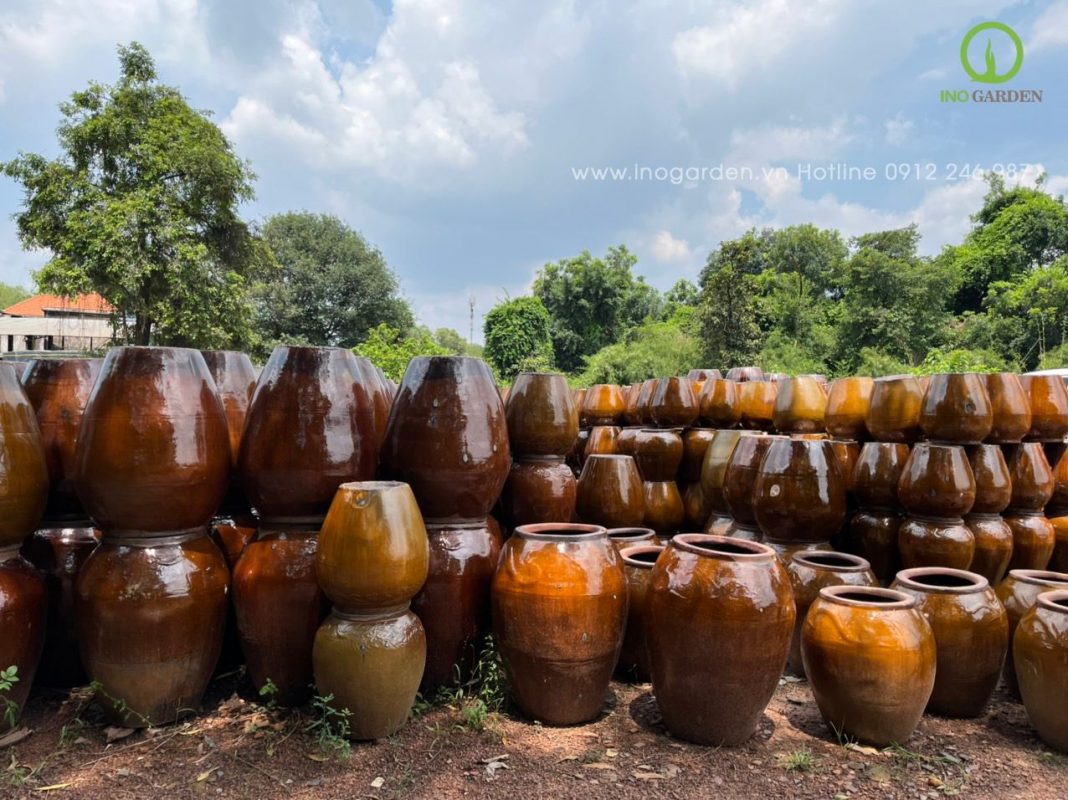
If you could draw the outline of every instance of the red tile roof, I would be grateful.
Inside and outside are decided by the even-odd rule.
[[[112,306],[98,294],[92,293],[71,298],[64,298],[59,296],[47,294],[41,294],[30,297],[3,310],[3,314],[12,316],[27,317],[44,317],[46,311],[109,314],[113,312]]]

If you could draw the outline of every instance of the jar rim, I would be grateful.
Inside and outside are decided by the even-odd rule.
[[[1062,573],[1049,570],[1027,569],[1016,569],[1010,571],[1008,575],[1018,581],[1034,585],[1057,587],[1063,585],[1068,589],[1068,573]]]
[[[989,588],[989,582],[986,577],[970,571],[945,567],[916,567],[899,571],[895,577],[894,585],[905,586],[916,591],[932,594],[969,594],[983,592]],[[939,577],[956,583],[939,583],[930,581]]]
[[[777,558],[775,552],[768,546],[760,543],[731,537],[699,533],[680,533],[673,537],[669,545],[683,551],[700,556],[740,562],[767,562]]]
[[[606,531],[608,538],[614,541],[633,541],[643,540],[649,537],[655,537],[656,533],[653,529],[645,527],[634,526],[632,527],[623,527],[607,529]]]
[[[625,548],[620,551],[620,555],[625,565],[641,569],[652,569],[661,553],[667,548],[663,545],[637,545]],[[639,556],[655,553],[658,557],[651,560],[641,560]]]
[[[1057,613],[1068,614],[1068,590],[1054,590],[1039,594],[1036,601],[1036,605]]]
[[[600,539],[607,539],[607,532],[603,526],[577,523],[536,523],[516,527],[512,536],[537,541],[562,542],[577,542],[594,541]]]
[[[832,586],[821,589],[818,596],[826,601],[841,605],[861,608],[878,609],[906,609],[913,608],[917,605],[916,599],[898,590],[879,587]]]
[[[850,573],[867,571],[871,569],[870,561],[861,557],[851,554],[833,551],[803,551],[792,554],[791,561],[813,568],[826,569],[832,569],[837,572],[845,572]],[[830,564],[835,560],[839,564]]]

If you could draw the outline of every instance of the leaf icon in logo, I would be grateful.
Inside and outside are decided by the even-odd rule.
[[[985,53],[985,60],[986,70],[982,77],[987,81],[992,81],[997,78],[996,60],[993,48],[992,42],[988,37]]]

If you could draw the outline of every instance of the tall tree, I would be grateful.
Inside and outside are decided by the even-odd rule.
[[[727,263],[706,281],[702,289],[697,315],[703,349],[702,363],[725,368],[750,363],[760,348],[761,333],[757,320],[757,279]]]
[[[25,299],[31,295],[21,286],[8,284],[0,282],[0,311]]]
[[[119,48],[120,78],[113,86],[92,82],[61,105],[62,120],[57,131],[61,154],[55,161],[29,152],[1,165],[4,172],[25,187],[23,209],[15,218],[24,247],[49,249],[53,256],[35,276],[41,289],[68,296],[96,290],[116,309],[116,326],[127,342],[200,346],[239,346],[248,342],[251,311],[247,296],[248,280],[270,266],[270,259],[237,214],[239,203],[252,199],[253,174],[205,112],[193,110],[177,89],[160,83],[150,54],[138,43]]]
[[[541,301],[533,297],[521,297],[500,302],[486,315],[484,324],[485,344],[485,355],[502,379],[510,381],[521,371],[544,371],[552,368],[553,360],[550,316]]]

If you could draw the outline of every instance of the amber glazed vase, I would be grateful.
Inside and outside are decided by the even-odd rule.
[[[0,549],[19,545],[33,531],[44,512],[49,490],[49,473],[39,427],[32,407],[9,365],[0,364]]]
[[[242,352],[222,350],[203,350],[202,354],[215,383],[224,408],[229,436],[232,461],[236,466],[248,409],[257,383],[257,374],[248,355]]]
[[[625,679],[641,682],[649,681],[649,663],[646,639],[646,594],[651,571],[664,547],[647,542],[619,549],[623,560],[627,586],[628,606],[626,629],[615,674]],[[619,538],[614,540],[618,546]]]
[[[828,392],[825,413],[825,426],[829,434],[835,437],[862,440],[868,437],[866,422],[875,380],[869,377],[847,377],[832,381]]]
[[[578,410],[575,406],[564,375],[552,373],[526,373],[518,374],[513,384],[506,407],[506,419],[511,450],[517,456],[564,456],[569,452],[578,434]]]
[[[1029,612],[1022,619],[1015,634],[1013,648],[1021,696],[1029,718],[1040,738],[1052,748],[1062,753],[1068,752],[1068,699],[1064,690],[1068,676],[1068,590],[1043,593]]]
[[[1000,514],[975,512],[964,517],[964,523],[973,534],[975,550],[969,571],[979,574],[986,578],[991,586],[997,586],[1007,573],[1013,550],[1013,535],[1012,530]]]
[[[924,392],[920,381],[912,376],[893,376],[875,379],[865,425],[871,436],[876,440],[890,442],[914,442],[921,434],[920,421]]]
[[[738,430],[718,429],[706,450],[702,466],[700,480],[706,503],[713,512],[726,513],[728,509],[723,491],[728,463],[743,432]]]
[[[687,427],[695,424],[700,412],[699,404],[690,379],[683,377],[668,377],[659,379],[650,399],[649,409],[653,423],[660,427]]]
[[[992,410],[992,427],[986,441],[997,444],[1019,442],[1030,431],[1032,418],[1030,400],[1017,375],[1013,373],[993,373],[985,376],[986,387]]]
[[[728,429],[736,427],[740,420],[741,412],[738,405],[736,385],[734,381],[723,379],[709,379],[704,382],[699,398],[700,419],[713,428],[720,429]]]
[[[754,491],[761,462],[772,444],[777,441],[783,441],[784,437],[755,435],[749,434],[740,437],[729,459],[724,476],[723,493],[727,508],[732,518],[740,525],[757,528],[757,522],[754,505]]]
[[[823,384],[813,376],[801,376],[782,381],[778,386],[773,415],[773,423],[776,430],[783,433],[811,433],[825,431],[825,414],[828,402],[827,394]]]
[[[1025,437],[1033,441],[1054,442],[1063,440],[1068,434],[1068,391],[1062,378],[1057,375],[1024,375],[1019,377],[1022,385],[1029,398],[1031,411],[1031,427]]]
[[[1013,643],[1017,627],[1024,616],[1035,604],[1039,595],[1055,590],[1068,590],[1068,574],[1044,570],[1021,569],[1011,571],[1001,584],[996,587],[996,593],[1007,614],[1009,629],[1008,639],[1010,644],[1004,666],[1003,674],[1007,688],[1012,695],[1019,699],[1020,693],[1015,667]]]
[[[993,412],[983,377],[974,373],[941,373],[931,376],[924,398],[920,421],[923,432],[927,439],[933,441],[966,444],[977,444],[990,435],[993,424]]]
[[[623,394],[619,386],[611,384],[597,384],[586,389],[580,412],[581,424],[586,427],[601,425],[617,425],[621,423],[625,407]]]
[[[571,520],[575,510],[577,494],[577,481],[571,469],[565,462],[563,456],[535,456],[516,459],[513,463],[501,497],[501,507],[508,523],[513,527],[526,524]]]
[[[19,555],[17,544],[0,547],[0,630],[4,631],[0,639],[0,662],[7,668],[13,666],[17,668],[17,681],[0,698],[14,706],[13,714],[16,721],[29,694],[40,661],[45,640],[48,606],[44,580],[34,567]],[[11,725],[10,715],[0,713],[0,731],[6,731]]]
[[[587,523],[613,527],[632,527],[641,526],[644,518],[644,500],[642,479],[632,457],[617,455],[594,455],[587,459],[578,480],[576,510],[577,517]]]
[[[897,493],[899,502],[912,515],[936,517],[959,517],[971,511],[976,499],[976,482],[964,448],[956,445],[946,445],[920,442],[913,447],[899,479]]]
[[[828,541],[839,532],[845,520],[846,508],[846,490],[834,455],[828,442],[775,437],[767,450],[758,468],[752,499],[752,508],[758,525],[768,540],[789,543]]]
[[[964,571],[970,566],[975,557],[975,536],[960,517],[951,518],[926,517],[910,515],[898,527],[898,548],[902,564],[905,568],[926,567],[948,567]]]

